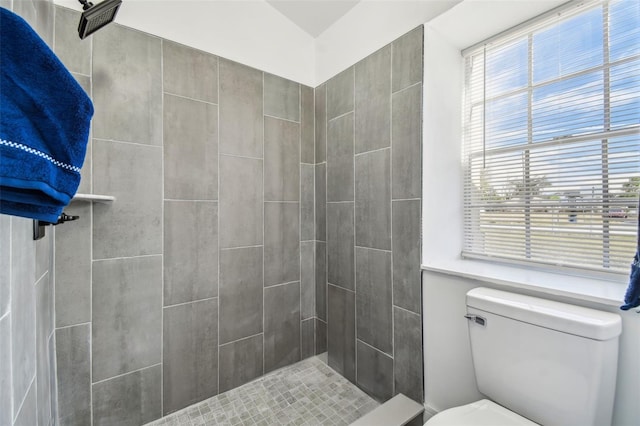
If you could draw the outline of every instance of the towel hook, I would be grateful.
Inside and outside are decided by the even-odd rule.
[[[63,212],[58,218],[57,222],[53,223],[37,220],[33,220],[33,240],[39,240],[45,237],[45,226],[50,225],[56,226],[57,225],[62,224],[66,222],[78,220],[80,216],[74,215],[68,215]]]

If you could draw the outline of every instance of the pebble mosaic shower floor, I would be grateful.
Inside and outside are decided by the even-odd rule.
[[[251,382],[186,408],[149,424],[147,426],[258,425],[262,426],[283,425],[347,425],[377,407],[378,403],[333,370],[317,357],[312,357],[287,367],[277,370]]]

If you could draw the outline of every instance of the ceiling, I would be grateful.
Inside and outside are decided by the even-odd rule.
[[[269,4],[302,29],[313,37],[317,37],[354,7],[361,0],[265,0]]]

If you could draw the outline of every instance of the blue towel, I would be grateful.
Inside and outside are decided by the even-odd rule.
[[[640,306],[640,253],[637,251],[633,262],[631,266],[630,279],[628,287],[625,296],[624,300],[625,304],[620,307],[621,310],[628,310]]]
[[[85,157],[93,108],[91,100],[62,63],[22,17],[0,7],[0,213],[9,214],[56,223],[63,209],[75,194],[80,181],[80,171]]]

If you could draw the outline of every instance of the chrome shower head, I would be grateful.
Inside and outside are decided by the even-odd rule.
[[[86,0],[79,0],[83,5],[84,12],[82,13],[78,29],[80,39],[83,39],[105,26],[113,21],[122,2],[122,0],[106,0],[96,5]]]

